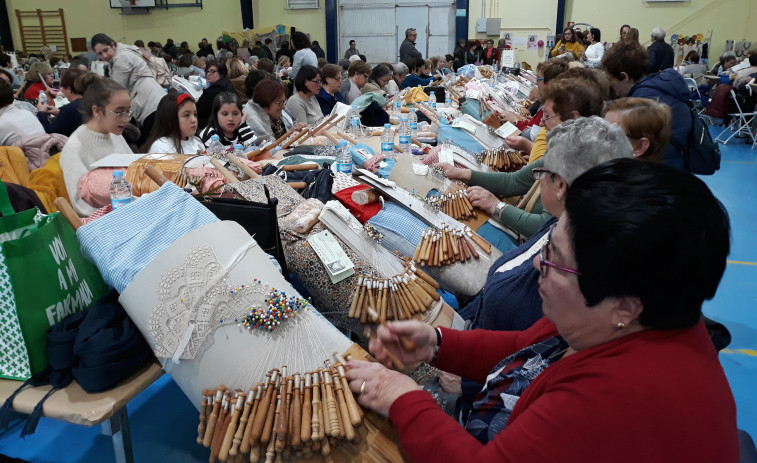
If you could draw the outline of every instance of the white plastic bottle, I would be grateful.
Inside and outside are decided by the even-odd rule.
[[[234,146],[234,150],[233,152],[236,157],[243,159],[247,159],[247,157],[244,151],[244,148],[242,144],[235,144]]]
[[[219,135],[212,135],[206,151],[208,155],[219,156],[224,152],[224,147],[220,140]]]
[[[429,93],[428,102],[429,106],[433,109],[436,109],[436,104],[437,102],[436,95],[435,91],[431,91],[430,95]]]
[[[348,175],[352,175],[352,156],[350,151],[348,148],[348,142],[345,140],[341,140],[339,143],[339,148],[337,151],[336,161],[337,165],[337,172],[341,172]]]
[[[417,137],[418,127],[418,120],[416,112],[416,108],[411,108],[408,117],[408,122],[411,132],[411,137]]]
[[[360,126],[360,116],[356,105],[352,105],[350,112],[349,123],[349,134],[355,138],[357,138],[361,135]]]
[[[393,114],[397,116],[398,117],[400,117],[401,111],[401,106],[402,102],[398,91],[395,91],[392,101],[392,108]]]
[[[46,94],[43,90],[40,90],[38,98],[38,102],[44,104],[44,105],[48,105],[48,98]]]
[[[451,95],[448,89],[445,89],[445,105],[447,108],[451,108],[452,102]]]
[[[384,124],[384,129],[381,136],[381,154],[388,158],[394,158],[394,133],[390,123]]]
[[[124,177],[124,173],[120,169],[112,172],[113,178],[110,187],[111,206],[114,210],[121,206],[130,203],[133,199],[131,186]]]
[[[407,117],[402,117],[399,129],[399,149],[404,152],[412,153],[411,148],[411,131],[409,126]]]

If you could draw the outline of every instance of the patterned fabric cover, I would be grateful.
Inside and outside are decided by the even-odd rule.
[[[0,247],[0,346],[2,350],[0,354],[0,375],[15,378],[27,378],[31,376],[30,361],[17,315],[15,298],[2,247]]]
[[[203,225],[218,221],[217,217],[192,197],[172,183],[166,182],[158,191],[145,195],[131,203],[121,207],[93,222],[83,225],[77,232],[84,254],[96,264],[106,282],[121,293],[131,281],[136,274],[164,249],[184,234]]]

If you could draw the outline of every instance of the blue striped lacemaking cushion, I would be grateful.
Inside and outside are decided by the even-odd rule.
[[[397,251],[403,254],[412,256],[421,238],[423,231],[430,226],[415,216],[409,211],[398,205],[390,202],[386,202],[382,210],[376,215],[369,219],[368,223],[384,234],[381,244],[385,248],[391,251]]]
[[[162,251],[183,235],[202,226],[219,220],[215,215],[184,191],[172,183],[166,182],[160,189],[136,199],[131,203],[121,207],[92,222],[82,226],[77,232],[84,255],[96,264],[106,282],[120,293],[127,287],[137,273],[148,264]]]

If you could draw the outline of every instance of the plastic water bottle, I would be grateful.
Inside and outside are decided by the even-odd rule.
[[[124,173],[120,169],[112,172],[113,179],[110,185],[110,189],[111,205],[114,210],[126,204],[130,203],[133,199],[131,186],[124,177]]]
[[[357,138],[361,135],[360,128],[360,116],[356,105],[352,105],[350,112],[349,119],[349,134],[355,138]]]
[[[416,108],[411,108],[408,117],[408,122],[411,132],[411,136],[413,137],[417,137],[418,125],[418,120],[416,112]]]
[[[401,106],[402,102],[398,91],[395,91],[392,102],[392,104],[393,112],[398,118],[401,113]]]
[[[224,151],[224,147],[220,140],[219,135],[212,135],[210,140],[211,140],[207,148],[207,152],[209,155],[218,156],[222,155]]]
[[[352,175],[352,156],[350,151],[347,145],[348,144],[346,140],[341,140],[339,143],[339,148],[337,151],[336,161],[337,165],[337,172],[341,172],[348,175]]]
[[[236,157],[244,159],[248,159],[244,151],[244,148],[242,144],[235,144],[234,146],[234,150],[233,152]]]
[[[436,109],[437,100],[435,91],[431,91],[430,95],[429,93],[428,102],[429,106],[433,109]]]
[[[391,124],[387,123],[383,125],[385,126],[381,136],[381,154],[388,158],[394,158],[394,133],[391,127]]]
[[[402,152],[407,152],[411,153],[411,131],[409,126],[407,117],[402,117],[399,129],[399,147]]]
[[[48,98],[46,94],[43,90],[40,90],[38,98],[38,102],[44,104],[44,105],[48,105]]]
[[[452,101],[450,93],[448,89],[445,89],[445,106],[449,108],[451,107]]]

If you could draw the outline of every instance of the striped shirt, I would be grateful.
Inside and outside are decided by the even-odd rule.
[[[235,144],[241,144],[245,147],[252,145],[256,138],[256,136],[246,122],[242,122],[235,132],[234,138],[227,138],[222,132],[218,132],[210,125],[203,129],[199,135],[204,144],[208,146],[213,135],[218,135],[221,143],[225,146],[232,146]]]

